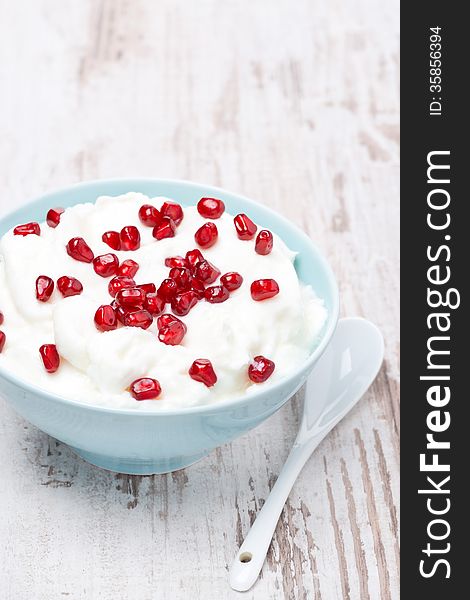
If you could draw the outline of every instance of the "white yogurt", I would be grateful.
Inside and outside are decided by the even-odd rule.
[[[180,346],[168,346],[157,340],[156,322],[147,330],[125,327],[105,333],[97,331],[93,319],[97,306],[111,302],[107,289],[110,279],[98,276],[91,265],[74,260],[66,254],[65,246],[72,237],[83,237],[96,255],[115,252],[120,261],[131,258],[141,266],[135,278],[137,284],[153,282],[157,285],[169,275],[163,259],[198,247],[194,240],[194,232],[206,221],[194,207],[184,208],[184,217],[175,237],[157,241],[152,236],[152,228],[143,226],[138,219],[138,208],[147,202],[159,208],[166,198],[150,198],[138,193],[129,193],[118,197],[101,197],[94,203],[79,204],[64,211],[57,229],[41,223],[41,235],[15,236],[11,230],[0,239],[0,308],[6,319],[1,328],[8,338],[0,358],[0,365],[24,380],[61,396],[85,403],[111,407],[160,410],[212,403],[248,394],[261,387],[271,385],[286,375],[307,358],[326,319],[326,308],[310,287],[300,283],[293,265],[294,255],[275,234],[273,252],[263,257],[254,251],[255,239],[241,242],[236,235],[232,215],[225,213],[215,221],[219,232],[217,244],[201,252],[222,272],[237,271],[245,278],[242,287],[232,293],[227,301],[216,305],[201,301],[182,319],[187,326],[187,333]],[[47,303],[36,301],[35,282],[38,275],[47,275],[56,281],[62,274],[80,279],[84,289],[81,295],[63,299],[57,288]],[[108,230],[120,231],[126,225],[137,225],[141,234],[141,248],[133,252],[113,251],[100,238]],[[158,379],[163,391],[157,400],[135,401],[126,389],[134,379],[147,376]],[[262,355],[274,361],[276,366],[274,373],[264,384],[254,384],[247,377],[247,366],[255,355]],[[208,358],[212,363],[219,381],[211,388],[189,378],[188,369],[196,358]],[[257,303],[250,296],[250,282],[262,278],[274,278],[281,290],[276,297]],[[54,374],[47,374],[37,351],[44,343],[55,343],[61,358],[60,369]]]

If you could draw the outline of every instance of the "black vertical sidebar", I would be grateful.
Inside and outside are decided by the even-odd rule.
[[[470,365],[467,339],[470,333],[467,311],[470,229],[468,223],[470,195],[467,185],[470,175],[469,152],[467,148],[468,122],[469,25],[464,15],[465,3],[429,0],[425,2],[408,2],[401,5],[401,170],[401,335],[402,405],[401,547],[402,599],[459,599],[468,596],[464,578],[470,571],[467,556],[463,551],[468,529],[466,511],[469,504],[469,485],[470,431],[467,417],[470,400],[466,380]]]

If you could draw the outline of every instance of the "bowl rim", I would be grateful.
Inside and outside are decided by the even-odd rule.
[[[78,182],[46,192],[30,200],[16,210],[9,212],[0,218],[0,223],[6,219],[10,218],[36,204],[43,202],[47,197],[105,184],[120,183],[124,184],[153,183],[171,184],[189,188],[195,186],[202,187],[215,196],[220,192],[237,197],[247,203],[257,205],[268,212],[273,213],[285,226],[295,229],[298,234],[316,255],[333,291],[333,302],[332,309],[328,314],[322,337],[317,345],[305,361],[298,367],[267,388],[263,387],[247,396],[237,396],[233,399],[212,403],[180,408],[162,408],[158,410],[153,410],[111,407],[89,404],[75,400],[66,398],[23,380],[5,369],[0,364],[0,376],[13,384],[34,394],[42,395],[58,403],[63,403],[94,412],[133,416],[150,416],[154,417],[179,416],[212,412],[218,408],[222,409],[239,407],[245,402],[252,402],[258,397],[270,392],[274,393],[282,387],[287,380],[294,380],[300,376],[303,371],[310,369],[323,352],[331,340],[336,327],[339,315],[339,290],[335,276],[327,260],[317,246],[306,233],[294,223],[273,209],[244,195],[219,187],[190,180],[152,177],[122,177],[97,179]]]

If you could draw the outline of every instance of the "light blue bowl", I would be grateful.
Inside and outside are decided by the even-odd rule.
[[[68,207],[81,202],[93,201],[100,195],[117,195],[132,191],[141,192],[150,196],[166,196],[184,205],[194,204],[202,196],[220,197],[225,203],[228,211],[233,214],[245,212],[259,224],[277,233],[297,255],[295,266],[301,281],[312,285],[328,309],[328,319],[309,358],[287,377],[267,389],[262,389],[246,398],[236,398],[231,401],[209,406],[200,406],[157,413],[90,406],[62,398],[24,382],[0,368],[0,392],[23,417],[48,434],[72,447],[82,458],[102,468],[129,474],[149,474],[169,472],[188,466],[206,455],[214,448],[230,441],[258,425],[277,410],[302,386],[315,363],[331,339],[337,322],[339,298],[335,278],[327,262],[304,233],[287,220],[266,207],[244,197],[218,188],[185,181],[150,179],[121,179],[94,181],[75,185],[43,196],[0,220],[0,235],[19,223],[44,220],[48,208],[56,206]]]

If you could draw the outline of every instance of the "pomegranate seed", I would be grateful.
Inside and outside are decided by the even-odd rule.
[[[191,283],[191,290],[194,291],[199,300],[203,298],[204,298],[205,287],[203,282],[193,277]]]
[[[234,221],[236,231],[239,239],[244,240],[249,240],[253,238],[257,230],[257,226],[253,222],[247,215],[242,213],[235,216]]]
[[[136,226],[126,226],[121,230],[120,235],[121,249],[127,251],[134,251],[140,248],[140,234]]]
[[[220,271],[212,264],[208,260],[203,260],[197,264],[195,271],[194,276],[201,281],[206,284],[210,284],[214,282],[220,274]]]
[[[141,321],[148,321],[148,315],[139,315],[135,318],[130,320],[128,319],[129,315],[139,313],[147,313],[148,311],[135,306],[128,307],[122,306],[115,300],[110,303],[116,314],[117,319],[121,324],[129,326],[141,326]],[[142,328],[147,328],[153,321],[152,317],[152,321],[148,323],[149,324]],[[143,316],[146,319],[142,319]]]
[[[188,267],[188,263],[187,263],[186,259],[180,256],[176,256],[174,257],[169,257],[165,259],[165,266],[171,268],[184,267]]]
[[[190,289],[191,285],[192,277],[191,273],[189,269],[184,267],[175,267],[170,270],[169,274],[169,278],[174,280],[178,286],[178,290],[186,290]]]
[[[200,215],[208,219],[216,219],[221,217],[224,212],[225,206],[222,200],[214,198],[201,198],[197,205],[197,209]]]
[[[118,270],[119,265],[119,261],[116,255],[111,253],[98,256],[93,260],[93,265],[95,272],[103,278],[110,277],[116,274]]]
[[[56,207],[58,208],[51,208],[47,213],[46,218],[46,224],[52,228],[56,228],[60,222],[61,215],[63,214],[65,209],[61,207]]]
[[[229,272],[220,277],[220,281],[223,286],[229,291],[233,291],[237,289],[242,285],[243,281],[243,277],[239,273],[235,272]]]
[[[171,302],[171,301],[177,293],[178,289],[177,283],[172,279],[167,278],[163,280],[159,288],[158,289],[157,293],[162,299],[166,303]]]
[[[120,234],[116,231],[106,231],[102,236],[102,241],[113,249],[118,251],[121,250],[121,243]]]
[[[139,269],[139,264],[131,259],[129,259],[122,262],[118,269],[118,275],[133,278],[136,274]]]
[[[276,296],[279,292],[279,287],[277,283],[274,279],[260,279],[253,282],[250,289],[252,298],[257,301],[261,301]]]
[[[137,307],[141,308],[145,300],[145,292],[137,287],[132,288],[125,288],[120,290],[116,295],[116,300],[118,304],[126,308],[129,307]]]
[[[222,285],[215,286],[209,287],[205,289],[205,293],[204,295],[207,302],[214,303],[221,303],[225,301],[229,298],[229,291]]]
[[[255,356],[252,362],[248,368],[248,375],[251,381],[255,383],[261,383],[267,380],[271,376],[274,371],[275,367],[275,363],[261,355]]]
[[[4,332],[0,331],[0,353],[2,352],[5,345],[6,340],[6,336]]]
[[[149,227],[153,227],[159,224],[162,218],[159,210],[155,207],[146,203],[145,205],[141,206],[139,210],[139,218],[141,222],[145,225]]]
[[[160,210],[162,216],[170,218],[175,224],[177,227],[183,219],[184,215],[182,207],[178,204],[170,201],[165,201]]]
[[[4,316],[2,312],[0,310],[0,324],[1,326],[4,322]]]
[[[188,372],[191,378],[196,381],[204,383],[208,387],[213,386],[217,381],[217,377],[211,362],[207,359],[196,359],[192,364]]]
[[[198,263],[204,260],[204,258],[202,254],[199,249],[195,249],[188,251],[186,254],[186,260],[191,271],[194,274],[195,269]]]
[[[78,279],[71,277],[65,276],[61,276],[57,281],[57,286],[60,292],[64,297],[68,297],[78,295],[83,291],[83,287],[81,283]]]
[[[111,331],[117,328],[117,316],[115,311],[113,307],[108,304],[104,304],[99,307],[95,314],[95,322],[96,328],[102,331]]]
[[[124,276],[117,276],[110,280],[108,287],[108,291],[111,296],[115,297],[118,292],[123,289],[128,288],[132,288],[136,286],[135,280],[130,277]]]
[[[117,329],[117,317],[116,313],[114,309],[111,305],[101,305],[97,310],[94,317],[94,321],[97,328],[101,331],[109,331]]]
[[[174,237],[176,230],[176,224],[171,218],[167,217],[163,217],[161,223],[153,228],[152,234],[155,239],[160,240],[166,238]]]
[[[169,325],[172,323],[179,321],[179,319],[172,314],[168,313],[165,313],[157,318],[157,327],[160,331],[160,329]]]
[[[116,301],[117,300],[113,300],[111,304],[111,305],[114,310],[116,314],[116,316],[119,322],[124,325],[125,323],[125,318],[128,313],[133,311],[120,306]]]
[[[55,373],[58,369],[60,365],[60,358],[55,344],[44,344],[39,348],[39,352],[45,369],[48,373]]]
[[[161,391],[161,387],[158,381],[152,378],[141,378],[134,381],[130,386],[129,390],[133,398],[138,401],[149,400],[155,399],[160,395]]]
[[[40,236],[40,228],[39,224],[35,222],[31,222],[15,227],[14,231],[14,235],[18,235],[25,236],[33,234]]]
[[[162,343],[169,345],[177,345],[181,343],[187,330],[186,325],[180,320],[172,315],[163,315],[157,319],[157,325],[159,329],[158,338]]]
[[[218,236],[218,231],[216,226],[213,222],[209,222],[204,224],[196,231],[195,235],[195,239],[196,243],[203,248],[208,248],[212,246],[216,243]]]
[[[161,313],[164,309],[165,303],[162,298],[160,298],[157,294],[153,293],[148,293],[146,297],[144,304],[144,308],[152,315],[157,315]]]
[[[189,313],[190,310],[197,304],[198,300],[197,294],[193,291],[189,290],[176,295],[171,302],[171,307],[173,312],[179,316],[183,316]]]
[[[49,277],[44,275],[40,275],[36,280],[36,299],[42,302],[47,302],[50,298],[53,292],[54,288],[54,281]]]
[[[158,292],[157,291],[156,286],[154,283],[148,283],[144,284],[140,284],[136,286],[142,290],[145,294],[154,293]]]
[[[153,318],[151,314],[146,310],[139,310],[134,312],[129,312],[125,315],[124,320],[124,325],[131,327],[139,327],[143,329],[147,329],[153,322]]]
[[[67,252],[72,258],[76,260],[81,262],[90,263],[93,261],[94,255],[91,249],[82,237],[77,237],[71,239],[66,246]]]
[[[267,255],[272,251],[273,245],[273,236],[271,232],[267,230],[261,230],[258,234],[255,244],[255,250],[258,254],[263,255]]]

